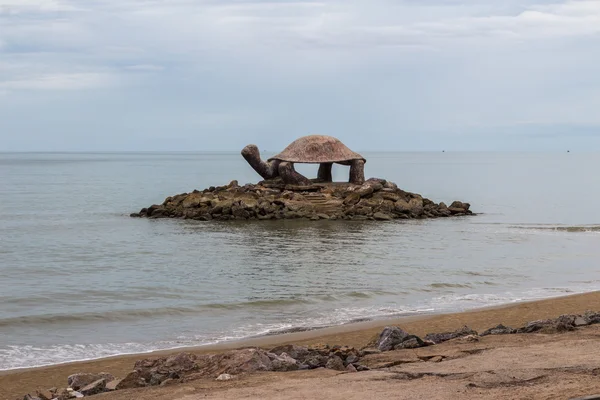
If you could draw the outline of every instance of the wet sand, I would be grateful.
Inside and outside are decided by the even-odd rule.
[[[600,292],[589,293],[450,314],[409,317],[393,320],[372,321],[311,331],[270,336],[216,345],[123,356],[37,368],[0,372],[0,399],[14,400],[38,389],[66,386],[67,375],[79,372],[108,372],[121,378],[128,373],[137,359],[175,353],[185,350],[198,354],[249,346],[258,346],[268,348],[284,343],[307,344],[325,343],[362,347],[381,331],[382,327],[396,324],[412,334],[422,335],[432,332],[451,331],[466,325],[480,332],[500,323],[514,327],[518,327],[531,320],[557,317],[562,314],[582,313],[588,310],[600,311]],[[338,391],[343,398],[361,398],[353,395],[361,393],[361,387],[369,387],[382,380],[400,384],[401,379],[379,374],[398,373],[391,371],[370,371],[366,373],[340,375],[334,371],[315,370],[290,373],[255,374],[227,384],[205,381],[166,388],[147,388],[103,394],[98,399],[124,399],[147,398],[166,399],[225,398],[241,398],[247,389],[253,388],[255,395],[265,398],[279,398],[275,395],[284,388],[297,392],[294,398],[305,398],[300,394],[305,393],[308,399],[309,392],[322,383],[330,390],[340,389],[329,394],[332,399]],[[545,362],[553,365],[565,361],[565,354],[559,351],[549,352],[534,347],[544,341],[548,341],[547,348],[554,346],[558,349],[568,348],[570,343],[578,343],[577,350],[583,351],[581,363],[586,356],[595,356],[589,348],[592,339],[594,347],[600,334],[599,326],[590,326],[577,331],[558,335],[513,335],[502,337],[484,338],[481,343],[525,351],[545,353]],[[433,382],[430,375],[427,379],[405,380],[414,386],[402,388],[413,392],[413,398],[421,398],[418,390],[421,385],[424,392],[435,387],[442,399],[452,385],[447,382]],[[595,388],[586,383],[587,375],[581,373],[581,379],[571,379],[565,387],[574,392],[586,392]],[[431,346],[428,351],[452,351],[453,343]],[[570,398],[566,397],[552,397],[550,393],[546,396],[528,398]],[[462,383],[453,390],[460,391],[466,384]],[[498,392],[496,398],[509,398]],[[402,352],[392,352],[396,356],[403,357]],[[509,350],[503,350],[500,354],[509,354]],[[600,357],[596,366],[600,372]],[[399,390],[391,385],[389,390]],[[503,369],[499,365],[491,369]],[[354,386],[354,391],[347,392]],[[479,393],[480,397],[488,395]]]

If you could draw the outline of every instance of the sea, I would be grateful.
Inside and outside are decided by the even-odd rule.
[[[366,177],[381,177],[397,183],[404,190],[419,193],[435,202],[468,201],[477,216],[388,222],[364,221],[224,221],[154,220],[131,218],[130,214],[175,194],[225,184],[235,179],[242,184],[260,180],[237,152],[225,153],[0,153],[0,371],[157,350],[211,344],[285,332],[314,329],[372,319],[450,312],[600,290],[600,204],[600,153],[425,153],[364,153]],[[347,180],[348,167],[334,167],[334,179]],[[316,176],[316,165],[301,165],[299,171]]]

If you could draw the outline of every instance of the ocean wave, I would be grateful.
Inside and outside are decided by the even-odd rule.
[[[254,323],[219,332],[204,332],[200,334],[188,336],[180,336],[169,340],[141,343],[70,344],[43,346],[0,346],[0,370],[6,370],[59,364],[69,362],[88,360],[127,354],[140,354],[154,351],[206,345],[257,337],[315,330],[327,327],[372,320],[448,312],[453,312],[481,307],[554,297],[567,294],[584,292],[598,289],[597,285],[576,287],[543,287],[519,292],[452,294],[437,296],[416,304],[342,308],[320,313],[312,317],[288,319],[274,323]],[[130,312],[136,316],[139,312],[157,315],[155,310],[135,310]],[[42,321],[55,320],[57,316],[43,316]],[[36,316],[32,316],[34,322],[20,319],[17,323],[35,323]],[[181,313],[181,309],[165,308],[164,312],[175,310]],[[91,314],[98,317],[105,313]],[[76,321],[80,317],[74,316]]]
[[[572,233],[600,233],[600,225],[594,225],[577,225],[573,226],[559,225],[510,225],[510,228],[522,230],[533,231],[550,231]]]

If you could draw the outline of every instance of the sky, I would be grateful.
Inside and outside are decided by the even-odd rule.
[[[336,136],[355,151],[379,151],[600,150],[600,0],[555,1],[533,0],[325,0],[319,1],[195,0],[0,0],[0,151],[237,151],[250,142],[270,152],[279,150],[301,135],[318,134]]]

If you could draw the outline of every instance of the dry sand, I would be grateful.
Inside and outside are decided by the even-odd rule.
[[[164,388],[146,388],[120,391],[93,396],[99,400],[152,399],[160,400],[181,399],[308,399],[316,398],[339,399],[389,398],[400,399],[453,399],[457,398],[498,399],[566,399],[600,393],[600,325],[594,325],[563,334],[532,334],[485,337],[475,343],[466,343],[456,340],[421,349],[394,351],[366,357],[363,362],[375,369],[359,373],[344,373],[328,370],[301,371],[284,373],[259,373],[224,382],[201,380]],[[452,331],[466,324],[479,332],[501,323],[516,328],[529,321],[589,310],[600,311],[600,292],[585,294],[452,314],[369,322],[313,331],[267,337],[215,346],[185,349],[194,353],[203,353],[253,345],[267,348],[284,343],[309,344],[321,343],[363,346],[386,325],[398,325],[411,333],[422,335],[432,332]],[[13,400],[39,389],[65,386],[67,375],[79,372],[108,372],[122,377],[131,370],[135,360],[147,357],[140,354],[0,373],[0,399]],[[181,351],[181,349],[152,353],[153,357]],[[432,356],[441,356],[442,362],[427,361]]]

